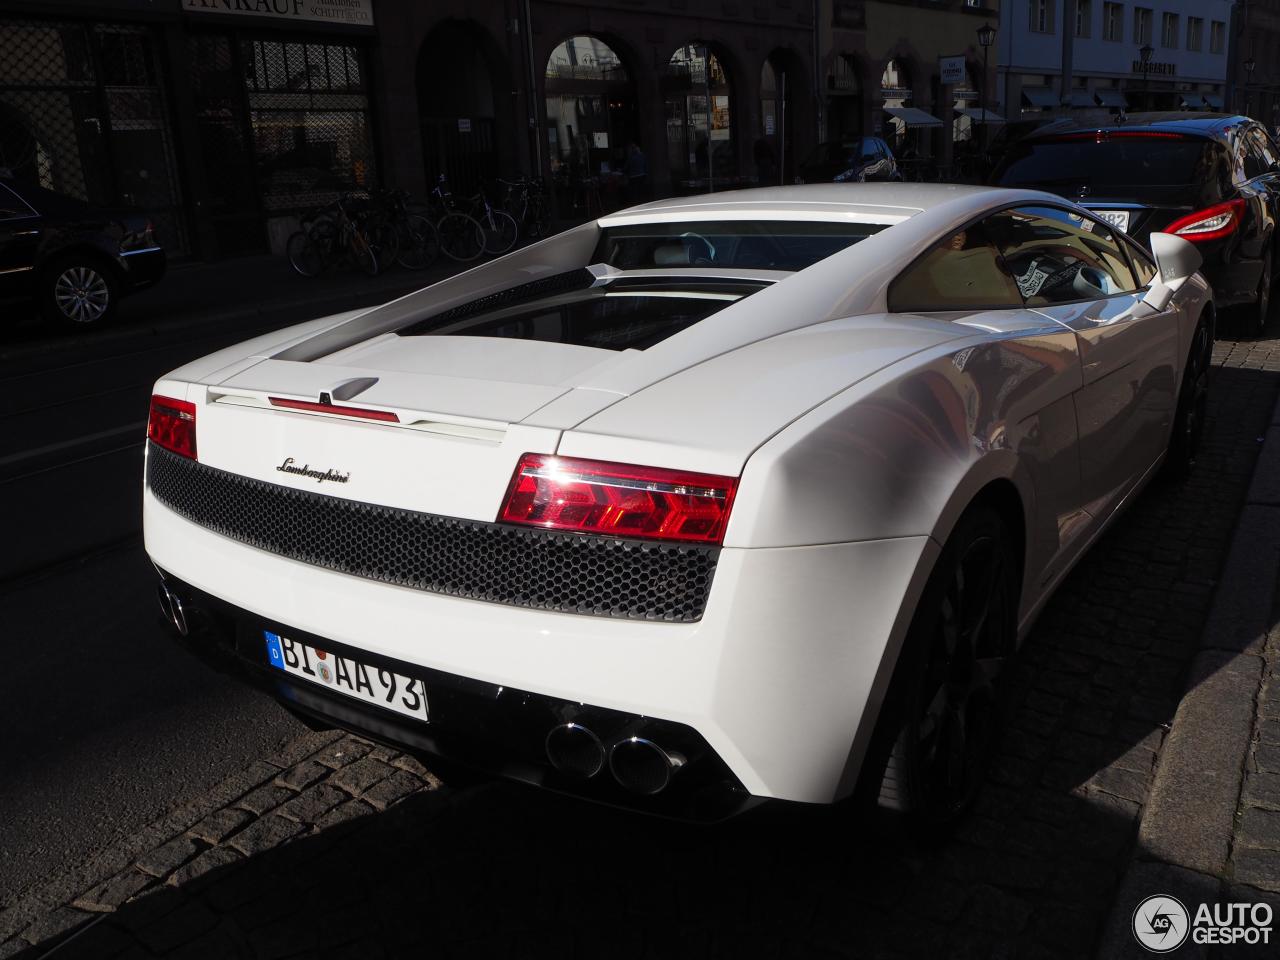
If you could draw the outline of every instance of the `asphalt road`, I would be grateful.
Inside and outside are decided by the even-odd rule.
[[[448,271],[367,278],[333,276],[308,284],[279,271],[288,269],[265,258],[232,268],[199,266],[175,271],[158,287],[125,302],[118,323],[83,336],[65,336],[25,320],[17,306],[0,304],[0,309],[0,508],[0,732],[0,904],[152,821],[301,731],[301,725],[272,703],[196,663],[170,643],[156,612],[154,578],[140,545],[142,448],[149,391],[156,377],[187,361],[270,329],[391,299]]]

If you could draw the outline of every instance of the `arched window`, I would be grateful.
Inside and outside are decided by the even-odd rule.
[[[579,176],[598,174],[604,170],[622,169],[627,143],[638,137],[634,88],[622,60],[604,40],[587,34],[564,39],[552,52],[545,67],[547,136],[553,171],[566,166]]]
[[[729,79],[719,59],[704,44],[693,43],[678,47],[669,59],[663,81],[668,157],[673,177],[683,181],[705,180],[709,175],[716,179],[736,178],[737,170],[731,113],[731,89]]]

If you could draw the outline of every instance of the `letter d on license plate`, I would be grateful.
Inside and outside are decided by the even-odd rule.
[[[334,691],[379,707],[421,720],[429,720],[428,701],[424,682],[420,679],[407,677],[386,669],[374,667],[282,636],[269,631],[264,631],[267,659],[271,666],[295,677],[329,688]]]

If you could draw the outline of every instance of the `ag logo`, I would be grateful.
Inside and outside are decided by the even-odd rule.
[[[1187,940],[1190,925],[1188,912],[1182,903],[1174,897],[1163,895],[1155,895],[1145,899],[1135,909],[1132,919],[1132,930],[1139,944],[1151,952],[1168,953],[1180,947]]]

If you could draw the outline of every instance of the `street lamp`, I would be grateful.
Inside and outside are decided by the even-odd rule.
[[[1252,77],[1257,64],[1255,58],[1251,56],[1243,62],[1243,66],[1246,73],[1246,84],[1245,86],[1246,96],[1245,115],[1251,115],[1251,92],[1250,88],[1252,81]]]
[[[1139,51],[1142,67],[1143,89],[1143,97],[1144,109],[1150,110],[1150,96],[1148,86],[1148,76],[1149,66],[1154,50],[1149,42],[1143,45]]]
[[[988,80],[988,66],[989,48],[993,44],[997,30],[986,22],[977,32],[978,41],[983,50],[983,71],[981,81],[980,99],[981,117],[980,130],[981,142],[981,154],[983,169],[983,180],[986,180],[988,108],[987,104]]]

